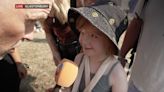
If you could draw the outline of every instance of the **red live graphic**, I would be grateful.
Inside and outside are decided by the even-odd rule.
[[[24,8],[24,4],[15,4],[15,8],[17,9],[21,9]]]
[[[49,4],[15,4],[15,8],[18,9],[44,9],[49,8]]]

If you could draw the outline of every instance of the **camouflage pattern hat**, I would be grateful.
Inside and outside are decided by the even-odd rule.
[[[73,16],[78,15],[82,16],[86,19],[94,26],[97,28],[109,38],[114,43],[117,48],[118,49],[117,45],[115,32],[117,27],[118,27],[121,21],[126,17],[126,13],[124,12],[118,7],[114,5],[109,2],[110,3],[102,4],[104,5],[99,5],[84,7],[76,8],[72,8],[69,10],[69,14]],[[75,19],[71,19],[71,18],[75,18],[76,17],[72,17],[68,20],[70,24],[75,24]]]

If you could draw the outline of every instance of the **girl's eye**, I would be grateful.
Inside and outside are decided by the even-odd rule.
[[[94,34],[91,34],[91,37],[94,38],[98,38],[98,36]]]
[[[80,35],[84,35],[84,32],[83,31],[79,32],[82,34]]]

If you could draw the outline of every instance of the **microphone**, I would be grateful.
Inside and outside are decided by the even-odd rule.
[[[56,86],[57,88],[66,87],[70,87],[74,82],[78,74],[78,66],[72,61],[68,59],[64,59],[60,62],[63,62],[57,66],[57,69],[55,75],[55,80],[57,85]]]

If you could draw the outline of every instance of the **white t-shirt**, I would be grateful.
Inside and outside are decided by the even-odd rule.
[[[149,1],[147,4],[147,5],[144,16],[144,23],[143,28],[139,41],[138,45],[136,58],[132,68],[132,72],[130,80],[133,81],[134,85],[142,92],[164,92],[164,9],[164,0],[149,0]]]

